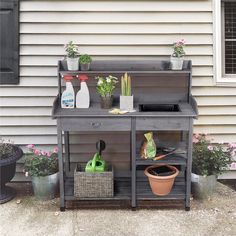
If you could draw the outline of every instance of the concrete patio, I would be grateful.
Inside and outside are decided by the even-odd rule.
[[[20,187],[18,196],[12,201],[0,206],[0,235],[3,236],[58,236],[73,236],[77,235],[86,236],[124,236],[128,235],[141,236],[143,235],[148,236],[156,235],[161,236],[175,235],[200,236],[222,236],[232,236],[236,235],[236,192],[233,190],[219,183],[217,193],[210,199],[204,202],[200,202],[195,200],[192,201],[192,208],[190,212],[186,212],[182,209],[162,209],[156,210],[140,209],[134,212],[128,209],[116,210],[93,209],[67,210],[63,213],[58,211],[58,199],[47,202],[40,202],[35,200],[31,195],[31,184],[26,184],[24,188]],[[18,188],[20,186],[13,184]]]

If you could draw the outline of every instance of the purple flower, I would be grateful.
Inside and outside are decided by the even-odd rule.
[[[210,145],[206,148],[210,151],[213,151],[213,146]]]
[[[49,157],[51,156],[51,152],[49,150],[46,155]]]
[[[37,149],[35,149],[34,152],[35,155],[41,155],[41,151]]]
[[[35,145],[33,144],[28,144],[27,147],[29,149],[34,149]]]
[[[58,153],[58,147],[55,147],[53,151],[54,153]]]
[[[48,155],[47,154],[47,152],[45,151],[41,151],[41,154],[44,156]]]

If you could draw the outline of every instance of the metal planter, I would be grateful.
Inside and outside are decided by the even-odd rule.
[[[32,183],[35,197],[39,200],[46,201],[44,200],[49,200],[55,198],[55,196],[58,190],[59,184],[59,174],[58,172],[56,173],[48,176],[32,177]]]

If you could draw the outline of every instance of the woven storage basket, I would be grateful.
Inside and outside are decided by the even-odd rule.
[[[114,185],[113,172],[113,168],[111,167],[108,168],[108,171],[104,172],[90,173],[86,173],[81,165],[77,165],[77,166],[74,173],[74,196],[78,198],[108,198],[113,197],[114,193]]]

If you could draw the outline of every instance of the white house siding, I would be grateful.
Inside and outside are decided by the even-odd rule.
[[[153,59],[168,58],[172,51],[171,46],[173,41],[183,38],[187,40],[186,59],[193,60],[193,94],[197,100],[199,107],[200,117],[195,123],[195,132],[209,132],[217,142],[227,142],[236,141],[236,87],[229,86],[219,87],[215,86],[213,78],[213,8],[211,0],[171,1],[60,1],[28,1],[22,0],[20,4],[20,85],[8,85],[0,87],[1,105],[1,111],[0,134],[5,137],[14,140],[16,144],[24,145],[31,143],[49,147],[56,145],[56,132],[55,121],[51,119],[51,108],[53,100],[57,93],[56,65],[58,60],[62,58],[64,53],[63,45],[71,39],[80,45],[80,52],[91,54],[94,59],[123,59],[127,60],[140,59]]]

